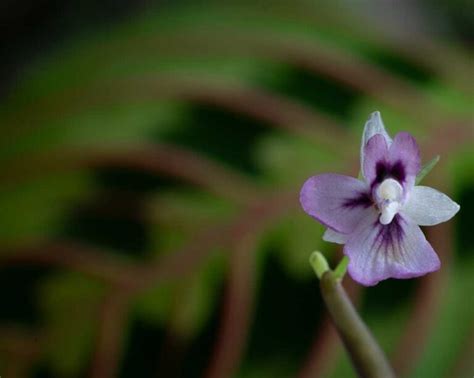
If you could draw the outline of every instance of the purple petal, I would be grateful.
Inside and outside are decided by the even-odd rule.
[[[389,150],[389,159],[392,168],[393,174],[400,176],[398,181],[407,183],[412,187],[414,183],[417,175],[421,167],[421,161],[419,148],[413,136],[405,132],[401,132],[396,135]],[[394,169],[394,167],[398,167],[398,169]]]
[[[368,210],[373,208],[371,199],[369,195],[369,189],[365,183],[352,177],[335,174],[321,174],[323,175],[314,176],[307,180],[303,186],[300,195],[300,201],[303,208],[307,213],[329,228],[339,232],[348,234],[352,232]]]
[[[388,147],[387,142],[383,135],[377,134],[369,139],[364,149],[363,170],[363,174],[367,182],[367,183],[371,184],[376,181],[379,174],[379,169],[378,168],[382,163],[384,166],[388,163],[386,161],[388,157]]]
[[[365,147],[367,143],[374,135],[378,134],[382,135],[385,139],[388,147],[392,144],[392,140],[385,129],[381,116],[379,111],[374,111],[369,117],[365,125],[362,137],[361,146],[361,171],[363,171],[364,163],[365,151]]]
[[[356,281],[367,286],[376,285],[379,281],[389,278],[410,278],[420,276],[439,269],[440,262],[438,257],[418,226],[408,218],[397,215],[391,223],[385,226],[379,223],[376,215],[371,217],[367,217],[351,235],[344,248],[344,252],[350,259],[348,270],[352,278]]]
[[[364,176],[371,187],[382,182],[388,178],[392,178],[398,181],[406,188],[412,189],[417,175],[420,169],[420,156],[419,149],[415,140],[410,134],[402,132],[397,135],[388,149],[386,140],[381,134],[377,134],[370,139],[365,147],[364,170]]]

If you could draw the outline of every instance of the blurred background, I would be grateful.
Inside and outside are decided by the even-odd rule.
[[[474,371],[474,243],[472,214],[474,210],[473,35],[474,8],[469,1],[281,1],[195,2],[4,0],[0,3],[0,178],[0,377],[206,377],[213,378],[354,377],[349,362],[325,312],[307,257],[317,248],[335,263],[342,252],[338,246],[321,241],[323,227],[303,213],[298,202],[299,189],[307,177],[324,171],[358,175],[360,135],[370,112],[380,110],[391,135],[406,129],[419,140],[424,163],[440,153],[441,161],[424,182],[447,193],[462,206],[459,214],[449,223],[425,230],[442,261],[442,270],[417,280],[389,280],[367,290],[346,278],[344,285],[402,377],[473,377]]]

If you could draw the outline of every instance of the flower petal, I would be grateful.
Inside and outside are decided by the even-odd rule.
[[[364,176],[372,188],[375,184],[379,184],[388,178],[392,178],[399,182],[405,188],[407,188],[406,193],[408,193],[414,185],[416,176],[420,170],[421,164],[419,149],[415,139],[408,133],[403,132],[396,135],[389,149],[385,139],[381,134],[377,134],[370,139],[365,147],[364,170]]]
[[[383,136],[387,144],[387,146],[391,146],[392,140],[386,130],[384,125],[379,111],[374,111],[369,117],[365,125],[362,137],[360,156],[361,156],[361,171],[363,171],[364,163],[365,147],[367,143],[374,135],[379,134]]]
[[[440,268],[440,260],[418,226],[409,218],[398,215],[389,225],[381,225],[376,217],[366,218],[352,234],[344,247],[344,252],[350,259],[348,270],[354,280],[366,286],[376,285],[379,281],[389,278],[410,278],[420,276]]]
[[[408,184],[410,188],[414,185],[415,179],[421,168],[421,161],[419,148],[413,136],[405,132],[401,132],[396,135],[389,150],[389,161],[391,165],[392,174],[399,182]]]
[[[404,206],[402,210],[403,214],[405,214],[413,221],[417,224],[423,226],[429,226],[438,224],[446,221],[450,219],[459,211],[460,207],[457,203],[453,201],[446,195],[432,188],[425,186],[415,186],[411,192],[408,201]]]
[[[352,232],[368,210],[373,208],[367,185],[363,182],[352,177],[335,174],[323,174],[309,178],[303,186],[300,195],[300,201],[303,208],[307,213],[329,228],[339,232],[348,234]]]
[[[376,181],[378,176],[379,171],[378,167],[382,164],[384,166],[386,165],[386,161],[388,157],[388,147],[386,139],[380,134],[376,134],[369,139],[364,149],[364,163],[362,172],[365,179],[367,183],[371,184]]]
[[[328,228],[323,235],[323,240],[329,242],[340,244],[344,244],[347,242],[348,236],[347,234],[343,234]]]

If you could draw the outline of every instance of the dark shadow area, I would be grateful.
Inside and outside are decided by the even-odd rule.
[[[105,248],[109,248],[121,253],[136,255],[143,255],[147,248],[149,241],[146,221],[131,217],[127,214],[118,214],[103,212],[96,212],[93,206],[89,208],[85,207],[72,212],[70,219],[66,222],[61,233],[62,237],[73,240],[78,240]],[[103,207],[104,203],[100,201],[100,206]]]
[[[280,75],[278,81],[268,82],[263,82],[262,85],[271,91],[287,96],[316,109],[342,120],[348,120],[351,114],[353,108],[360,94],[356,91],[348,87],[334,81],[331,78],[291,66],[284,66]]]
[[[402,77],[420,85],[427,84],[434,79],[435,75],[428,67],[422,67],[418,62],[411,61],[407,58],[387,50],[379,49],[374,49],[373,47],[364,51],[364,54],[372,61],[392,73]]]
[[[123,22],[138,14],[151,4],[144,0],[107,0],[98,2],[89,0],[84,1],[76,0],[68,1],[46,0],[1,0],[0,5],[0,57],[0,98],[5,95],[24,69],[34,60],[46,55],[62,45],[72,38],[89,33],[102,30],[106,30],[119,22]],[[168,4],[168,1],[155,2],[155,7],[161,4]]]
[[[210,317],[207,323],[195,338],[191,342],[186,349],[181,367],[182,378],[194,378],[203,377],[204,373],[213,357],[212,353],[216,344],[221,323],[222,313],[224,305],[225,295],[225,283],[220,289],[217,296],[218,300],[216,302]]]
[[[472,253],[474,250],[474,233],[472,227],[472,214],[474,214],[474,186],[466,186],[461,188],[461,189],[456,197],[460,205],[461,203],[461,208],[454,221],[455,223],[455,230],[456,252],[455,257],[457,261],[461,262],[464,257],[468,258],[468,257],[472,258]]]
[[[123,355],[120,376],[121,378],[144,377],[158,376],[158,363],[159,351],[165,337],[165,330],[152,324],[139,320],[134,319],[131,324],[127,342]]]
[[[373,316],[378,316],[382,317],[386,314],[390,312],[395,308],[399,308],[410,303],[416,293],[416,287],[420,280],[412,279],[397,280],[395,279],[388,279],[381,282],[365,291],[363,307],[362,311]]]
[[[231,112],[217,107],[205,105],[195,105],[189,104],[189,122],[176,127],[165,135],[160,136],[160,140],[188,148],[210,158],[215,158],[243,172],[256,175],[260,173],[253,158],[253,153],[256,143],[260,137],[271,130],[268,126],[244,115]]]
[[[37,292],[38,284],[53,271],[53,269],[33,266],[13,266],[6,268],[0,268],[0,296],[2,299],[0,302],[0,321],[3,323],[8,323],[30,325],[38,325],[41,320],[39,302]]]
[[[281,264],[275,252],[268,252],[263,269],[263,274],[260,281],[260,286],[256,301],[256,309],[250,335],[249,343],[247,349],[244,366],[266,366],[270,365],[281,366],[281,361],[286,362],[281,375],[295,376],[298,366],[302,365],[316,333],[324,312],[316,279],[312,280],[295,280],[290,277]]]

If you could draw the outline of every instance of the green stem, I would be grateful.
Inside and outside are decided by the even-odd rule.
[[[321,277],[320,282],[320,287],[322,295],[335,326],[342,340],[354,366],[359,376],[366,378],[387,378],[396,377],[382,350],[371,333],[358,314],[342,286],[339,279],[331,270],[327,270]]]

